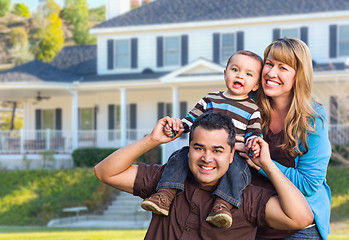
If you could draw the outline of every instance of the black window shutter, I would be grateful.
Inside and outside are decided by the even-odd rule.
[[[57,108],[56,110],[55,108],[55,129],[58,130],[62,130],[62,110],[61,108]]]
[[[114,41],[111,39],[110,38],[107,42],[107,60],[108,70],[113,69],[114,67]]]
[[[188,35],[182,35],[181,38],[181,65],[183,66],[188,64]]]
[[[275,29],[273,29],[273,40],[280,38],[281,34],[281,32],[279,28]]]
[[[163,67],[163,37],[157,37],[157,67]]]
[[[41,111],[41,109],[36,109],[35,112],[35,128],[36,130],[40,130],[42,127]]]
[[[138,39],[136,38],[132,38],[131,41],[131,68],[133,68],[133,69],[138,67]]]
[[[337,25],[330,25],[329,30],[329,44],[330,42],[329,51],[329,57],[332,58],[336,58],[337,56]]]
[[[213,61],[218,64],[220,64],[220,34],[218,33],[214,33],[213,36]]]
[[[187,102],[183,101],[184,102],[180,102],[180,117],[179,115],[180,119],[181,119],[185,117],[186,117],[187,111]]]
[[[97,128],[97,116],[98,108],[96,105],[94,108],[94,130],[98,129]]]
[[[137,105],[135,104],[130,104],[130,128],[132,129],[136,129],[137,125],[137,121],[136,123],[137,117],[136,113],[137,109]]]
[[[108,107],[108,130],[114,130],[115,128],[115,105],[113,104],[109,104]],[[113,131],[110,131],[108,135],[108,139],[110,140],[114,140],[115,139],[115,135],[114,135]]]
[[[237,33],[237,51],[245,49],[244,48],[244,32],[240,31],[238,32]]]
[[[308,27],[301,27],[300,30],[300,37],[302,41],[308,45]]]
[[[158,119],[158,120],[164,117],[165,116],[164,109],[164,104],[163,102],[159,102],[157,105]]]

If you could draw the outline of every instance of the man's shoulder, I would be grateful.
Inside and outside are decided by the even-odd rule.
[[[250,204],[253,202],[258,202],[265,203],[269,200],[271,196],[276,195],[276,192],[262,187],[251,184],[250,184],[246,186],[246,187],[243,191],[242,196],[243,200],[243,204],[246,203]]]

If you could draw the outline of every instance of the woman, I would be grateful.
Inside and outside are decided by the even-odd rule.
[[[326,239],[329,232],[330,208],[331,194],[325,178],[331,153],[331,147],[328,137],[328,132],[326,114],[322,105],[313,99],[311,93],[313,78],[312,60],[309,49],[305,43],[295,38],[283,38],[273,41],[264,51],[264,64],[261,77],[261,86],[263,90],[258,92],[257,101],[261,111],[262,125],[264,140],[269,143],[271,157],[277,164],[280,169],[300,190],[306,197],[314,213],[314,224],[297,232],[283,232],[270,229],[258,229],[257,239],[268,239],[283,238],[288,240],[293,239]],[[252,179],[253,184],[272,189],[273,187],[262,170],[260,170],[248,161],[251,167]]]

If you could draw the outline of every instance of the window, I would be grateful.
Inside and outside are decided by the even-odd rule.
[[[44,109],[46,110],[42,110],[42,129],[55,129],[55,111],[52,109]]]
[[[160,102],[162,103],[158,103],[158,120],[166,116],[170,116],[171,118],[172,114],[172,103],[166,103]]]
[[[339,56],[349,56],[349,25],[345,25],[347,26],[339,26],[338,44],[338,50]]]
[[[171,66],[175,65],[176,66],[180,65],[180,38],[178,37],[166,37],[164,43],[164,62],[165,66]]]
[[[115,43],[115,68],[119,68],[117,69],[124,68],[130,68],[130,41],[128,40],[116,40]]]
[[[231,33],[227,34],[222,34],[221,49],[221,56],[220,63],[224,65],[225,65],[229,58],[236,50],[235,38],[235,34],[234,33]]]
[[[113,140],[118,139],[120,138],[121,122],[121,106],[119,105],[112,104],[108,105],[108,121],[109,137],[108,135],[109,140]],[[137,108],[136,104],[128,104],[127,107],[127,113],[126,120],[128,132],[128,138],[131,139],[136,139],[137,135],[137,130],[136,132],[137,124]]]
[[[290,29],[282,29],[281,32],[281,37],[287,37],[300,38],[299,35],[299,29],[297,28],[292,28]]]
[[[94,109],[92,108],[81,108],[79,114],[79,129],[82,130],[93,130],[94,128]]]

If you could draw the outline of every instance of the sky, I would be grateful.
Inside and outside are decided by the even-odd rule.
[[[36,11],[37,5],[38,7],[39,0],[11,0],[11,4],[19,3],[23,3],[27,6],[28,6],[31,12]],[[87,0],[88,6],[88,8],[93,8],[98,7],[102,5],[105,5],[105,0]],[[64,4],[64,0],[55,0],[56,4],[57,2],[63,9]]]

